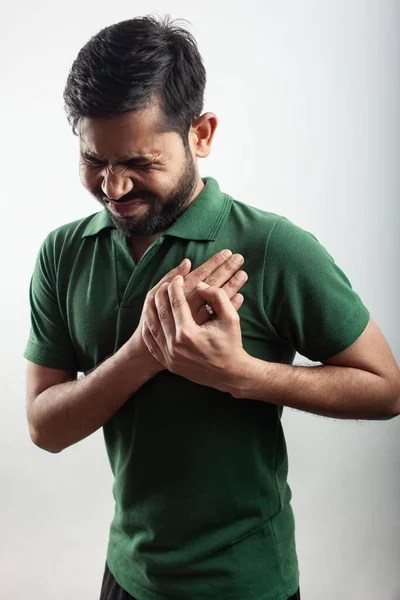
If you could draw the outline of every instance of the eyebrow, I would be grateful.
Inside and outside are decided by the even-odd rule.
[[[150,162],[154,160],[154,157],[149,155],[136,155],[134,156],[129,156],[123,157],[123,160],[110,163],[112,165],[124,165],[122,166],[128,165],[137,164],[145,162]],[[85,151],[81,151],[80,153],[83,158],[94,161],[106,163],[110,161],[104,160],[98,156]]]

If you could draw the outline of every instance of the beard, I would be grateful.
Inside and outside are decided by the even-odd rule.
[[[197,171],[191,153],[187,152],[184,166],[178,182],[174,189],[166,195],[162,197],[143,191],[134,191],[119,200],[122,202],[136,199],[142,201],[148,205],[146,212],[142,217],[136,217],[136,215],[124,217],[118,217],[111,213],[106,202],[102,190],[95,194],[96,198],[106,209],[114,225],[121,233],[127,237],[136,236],[151,236],[155,234],[166,230],[171,227],[187,207],[196,188],[198,179]]]

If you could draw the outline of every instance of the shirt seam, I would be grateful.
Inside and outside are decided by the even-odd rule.
[[[228,213],[229,208],[232,204],[233,199],[228,195],[224,193],[224,203],[217,220],[214,224],[214,225],[208,236],[208,238],[216,239],[215,238],[222,224],[222,222],[224,218]]]
[[[364,308],[365,308],[368,314],[368,320],[370,314],[367,308],[362,305],[357,305],[348,317],[337,327],[334,330],[331,334],[330,338],[325,345],[326,346],[334,340],[332,339],[337,332],[345,329],[348,324],[355,320],[355,317],[357,317],[357,313]],[[323,344],[323,339],[324,338],[320,337],[314,347],[317,353],[321,347],[321,341]],[[330,350],[328,353],[329,354],[328,358],[333,355]],[[359,324],[357,331],[360,329],[361,325]],[[332,351],[337,354],[336,350]],[[365,327],[360,331],[364,331]],[[348,348],[349,344],[345,347]],[[358,339],[358,335],[356,339]],[[325,351],[326,354],[326,348]]]
[[[265,248],[263,265],[262,282],[262,310],[265,318],[268,324],[279,340],[287,344],[289,343],[291,345],[289,341],[280,334],[270,320],[265,309],[265,296],[266,292],[265,287],[266,269],[267,257],[269,247],[272,235],[276,227],[285,217],[283,216],[276,221],[271,230],[268,237]]]
[[[34,347],[32,348],[37,348],[42,350],[49,351],[53,353],[66,358],[70,358],[75,359],[74,355],[70,354],[67,354],[54,349],[54,347],[49,346],[34,341],[28,340],[27,345]]]
[[[287,580],[282,573],[281,562],[281,557],[277,546],[275,533],[271,521],[283,509],[281,509],[272,515],[260,521],[256,527],[254,527],[238,538],[216,551],[217,552],[223,551],[237,544],[256,532],[261,528],[266,525],[272,532],[276,552],[279,559],[280,575],[285,587],[285,594],[287,587]],[[132,578],[131,581],[136,585],[152,594],[167,596],[173,596],[167,592],[159,592],[138,582],[137,580]],[[115,556],[117,550],[114,545],[108,548],[110,555]],[[127,580],[124,574],[116,570],[117,576],[112,572],[115,579],[120,575],[122,575],[121,579]]]

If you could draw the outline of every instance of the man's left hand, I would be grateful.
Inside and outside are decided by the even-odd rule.
[[[201,283],[196,287],[206,303],[213,308],[216,317],[199,326],[194,321],[183,290],[183,278],[179,275],[170,282],[162,285],[157,292],[153,301],[148,308],[142,331],[143,339],[151,354],[170,371],[194,382],[224,391],[233,390],[241,365],[248,355],[243,348],[239,316],[224,290]]]

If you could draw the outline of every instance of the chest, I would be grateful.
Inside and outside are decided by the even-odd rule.
[[[139,323],[146,293],[187,256],[192,260],[192,269],[196,268],[221,249],[213,244],[201,244],[191,241],[160,237],[143,253],[139,261],[135,261],[131,247],[114,232],[110,237],[94,238],[81,246],[69,271],[59,281],[59,296],[61,308],[65,317],[82,372],[89,371],[113,354],[131,337]],[[259,290],[262,273],[256,256],[247,260],[246,269],[250,278],[241,291],[246,299],[240,310],[243,346],[251,355],[268,360],[290,360],[288,349],[270,328],[260,304]]]

